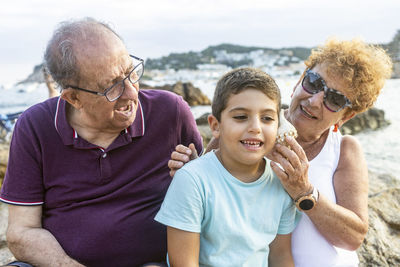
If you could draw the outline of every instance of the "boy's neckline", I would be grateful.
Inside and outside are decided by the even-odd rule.
[[[247,172],[243,171],[243,173],[236,173],[228,168],[227,167],[224,163],[224,162],[221,156],[220,149],[216,149],[218,150],[213,150],[213,152],[220,163],[224,168],[224,169],[232,175],[232,177],[236,179],[241,182],[249,184],[255,182],[260,179],[263,175],[265,171],[266,165],[267,164],[265,158],[262,159],[262,163],[259,167],[257,174],[252,177],[249,177]]]

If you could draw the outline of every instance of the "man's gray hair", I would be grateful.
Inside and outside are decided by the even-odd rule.
[[[49,40],[44,56],[44,62],[45,66],[51,75],[61,88],[65,88],[71,81],[79,82],[80,78],[79,74],[80,72],[78,67],[74,45],[80,40],[84,40],[87,34],[91,33],[100,27],[103,27],[113,33],[122,41],[121,37],[107,24],[103,22],[100,22],[92,18],[84,18],[84,19],[73,21],[67,21],[61,22],[54,32],[53,37]]]

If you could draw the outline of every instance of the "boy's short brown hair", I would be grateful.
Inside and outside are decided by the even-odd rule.
[[[226,108],[229,97],[233,94],[238,94],[247,89],[254,89],[262,92],[273,101],[276,101],[278,117],[280,111],[281,101],[281,97],[279,88],[272,77],[271,77],[266,73],[258,69],[247,67],[245,68],[241,68],[235,69],[225,74],[217,83],[212,103],[212,115],[216,117],[219,122],[220,120],[222,111]]]

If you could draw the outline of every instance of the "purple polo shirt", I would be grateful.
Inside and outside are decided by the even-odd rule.
[[[88,266],[136,266],[153,261],[164,261],[166,256],[166,228],[153,219],[159,209],[171,180],[167,163],[176,145],[194,143],[199,153],[202,149],[202,141],[189,107],[182,98],[172,93],[156,90],[141,90],[139,94],[139,103],[135,120],[132,125],[121,133],[107,149],[96,146],[79,137],[66,120],[66,102],[58,98],[53,98],[32,107],[23,113],[16,123],[11,144],[9,161],[0,197],[3,202],[20,205],[43,205],[43,227],[52,233],[67,253],[71,257]]]

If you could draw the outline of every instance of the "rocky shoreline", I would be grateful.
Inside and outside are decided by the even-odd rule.
[[[3,265],[8,263],[15,259],[7,247],[7,245],[5,235],[6,227],[7,229],[8,212],[6,204],[0,202],[0,265]]]
[[[395,177],[389,174],[378,175],[369,172],[369,197],[368,201],[369,215],[369,229],[366,237],[362,245],[357,251],[360,261],[360,266],[378,266],[382,267],[391,266],[400,266],[400,177]]]

